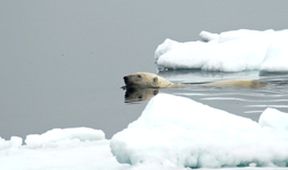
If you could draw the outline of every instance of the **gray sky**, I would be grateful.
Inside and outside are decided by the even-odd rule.
[[[128,107],[123,104],[123,92],[118,88],[123,84],[122,77],[125,73],[137,71],[156,72],[153,56],[154,51],[158,44],[168,38],[183,41],[194,40],[198,38],[198,33],[202,30],[214,32],[220,32],[233,29],[247,28],[252,29],[283,29],[288,28],[288,9],[287,11],[288,1],[282,0],[273,1],[269,0],[214,0],[183,0],[179,1],[157,0],[136,1],[132,0],[48,0],[44,1],[36,0],[0,0],[0,120],[0,136],[21,135],[28,133],[45,131],[53,127],[88,126],[102,129],[110,135],[119,129],[127,126],[128,122],[137,118],[144,106]]]

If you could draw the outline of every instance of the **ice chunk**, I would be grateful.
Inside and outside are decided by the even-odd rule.
[[[261,65],[260,70],[268,72],[288,72],[288,51],[287,46],[288,36],[288,32],[286,31],[281,31],[275,33],[266,54],[265,59]]]
[[[202,40],[207,42],[213,40],[218,39],[219,38],[219,34],[215,33],[213,33],[206,31],[201,31],[199,35]]]
[[[288,166],[288,134],[286,131],[275,134],[263,127],[263,123],[259,124],[247,118],[240,117],[221,110],[210,107],[187,98],[164,94],[157,94],[148,104],[139,119],[129,125],[128,128],[114,135],[110,143],[111,148],[118,161],[122,163],[138,164],[143,163],[161,164],[166,166],[187,167],[197,168],[198,167],[225,167],[248,166]],[[274,123],[268,121],[266,124],[277,124],[277,118]],[[282,120],[287,124],[286,120]]]
[[[119,164],[113,155],[111,154],[108,140],[104,139],[104,135],[102,131],[88,128],[69,128],[67,129],[54,129],[36,137],[29,136],[26,140],[28,145],[21,145],[22,139],[18,137],[13,137],[9,140],[0,139],[0,169],[3,170],[127,170],[130,166],[122,164]],[[34,146],[41,146],[42,147],[31,147]],[[59,147],[50,147],[53,145]],[[75,145],[71,145],[72,142]]]
[[[9,139],[11,140],[7,140],[3,139],[0,137],[0,150],[7,149],[12,149],[20,147],[22,145],[23,139],[21,137],[13,136]]]
[[[25,142],[27,146],[32,147],[52,146],[57,146],[58,144],[65,143],[67,144],[79,141],[87,141],[100,140],[105,139],[105,135],[103,131],[101,130],[97,130],[89,128],[82,127],[78,127],[78,128],[54,129],[48,131],[42,134],[32,134],[27,136]]]
[[[223,32],[219,34],[206,31],[201,31],[199,35],[200,35],[201,39],[205,41],[211,41],[213,40],[221,43],[222,42],[243,38],[258,38],[262,36],[266,36],[272,33],[274,33],[274,30],[267,30],[263,31],[244,29],[238,29],[240,30],[235,30]]]
[[[286,113],[284,113],[276,109],[271,108],[267,108],[262,114],[259,119],[259,124],[264,127],[268,127],[279,130],[285,130],[288,134],[288,114]]]
[[[166,39],[163,43],[158,46],[155,52],[155,56],[157,60],[158,58],[158,57],[171,50],[175,47],[180,46],[179,44],[181,43],[178,42],[170,39]]]
[[[172,69],[197,69],[213,71],[235,72],[247,70],[276,71],[288,71],[288,66],[285,61],[288,61],[288,50],[286,47],[288,40],[288,30],[277,31],[271,30],[261,31],[240,29],[242,30],[229,31],[218,34],[205,31],[200,32],[201,39],[209,42],[197,41],[184,42],[182,43],[168,39],[159,45],[155,52],[155,60],[159,68]]]

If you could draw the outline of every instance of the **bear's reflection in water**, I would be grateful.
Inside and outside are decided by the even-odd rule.
[[[126,90],[125,93],[125,103],[134,103],[143,101],[148,100],[154,96],[158,94],[159,90],[160,89],[154,88],[145,88],[129,87],[125,87],[124,90]]]

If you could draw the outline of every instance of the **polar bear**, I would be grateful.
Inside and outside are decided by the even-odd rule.
[[[184,84],[174,83],[162,77],[157,75],[157,74],[145,72],[137,72],[125,76],[123,77],[126,87],[143,88],[166,88],[185,87],[189,85],[190,84]],[[240,88],[258,88],[265,87],[267,83],[256,80],[220,80],[222,81],[210,82],[201,84],[206,87],[212,87],[225,88],[229,87]]]
[[[220,80],[222,81],[210,82],[212,83],[203,84],[203,86],[209,87],[226,88],[248,88],[252,89],[261,88],[266,86],[266,83],[258,80]]]
[[[125,76],[123,77],[126,87],[130,87],[145,88],[164,88],[174,87],[179,86],[162,77],[157,75],[157,74],[145,72],[137,72]]]

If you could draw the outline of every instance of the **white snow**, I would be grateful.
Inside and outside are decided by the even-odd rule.
[[[218,34],[205,31],[200,32],[200,41],[178,42],[167,38],[163,43],[158,46],[155,52],[155,59],[159,69],[197,69],[213,71],[235,72],[247,70],[257,70],[271,72],[287,72],[288,70],[288,48],[285,47],[288,42],[288,30],[275,31],[271,30],[261,31],[240,29],[242,30],[229,31]]]
[[[142,164],[133,166],[119,163],[112,154],[110,150],[110,141],[104,138],[104,133],[100,130],[82,127],[80,128],[52,129],[42,134],[37,135],[35,134],[26,136],[26,144],[22,144],[22,138],[14,136],[9,140],[0,139],[0,169],[3,170],[148,170],[157,170],[161,169],[170,170],[185,170],[184,168],[164,166],[157,164]]]
[[[82,128],[54,129],[40,135],[28,135],[26,138],[26,144],[22,145],[22,139],[19,137],[13,137],[9,140],[0,139],[0,169],[3,170],[97,170],[121,170],[129,166],[119,164],[110,152],[109,141],[105,139],[104,134],[101,130],[97,130],[89,128]]]
[[[273,129],[282,130],[288,132],[288,118],[287,114],[283,113],[276,109],[275,109],[270,108],[266,109],[262,115],[259,120],[259,124],[263,127],[269,127]]]
[[[120,163],[128,163],[134,165],[151,163],[180,168],[189,167],[193,168],[200,167],[212,168],[246,166],[288,166],[288,131],[287,127],[288,121],[288,114],[272,109],[267,109],[260,117],[260,123],[255,122],[247,118],[240,117],[221,110],[210,107],[187,98],[165,94],[157,94],[148,104],[139,119],[129,125],[128,128],[114,135],[110,143],[112,151]]]
[[[237,169],[237,166],[247,166],[246,170],[255,170],[259,166],[264,166],[262,169],[268,170],[275,169],[276,166],[288,168],[288,114],[284,113],[272,108],[266,109],[259,119],[259,123],[253,121],[249,119],[237,116],[218,109],[212,108],[187,98],[165,94],[157,94],[148,104],[139,119],[129,125],[128,128],[114,135],[111,140],[106,140],[103,131],[90,128],[81,127],[77,128],[55,129],[50,130],[42,134],[32,134],[27,136],[25,140],[19,137],[12,136],[10,140],[5,140],[0,137],[0,169],[7,170],[117,170],[157,170],[161,169],[166,170],[187,170],[191,167],[216,168],[225,167],[225,170],[232,169]]]
[[[83,141],[95,141],[105,139],[105,135],[103,131],[84,127],[80,127],[82,128],[71,128],[61,129],[59,128],[50,130],[42,134],[32,134],[27,136],[25,142],[27,146],[32,147],[42,147],[55,146],[64,144],[66,145],[75,143]]]

